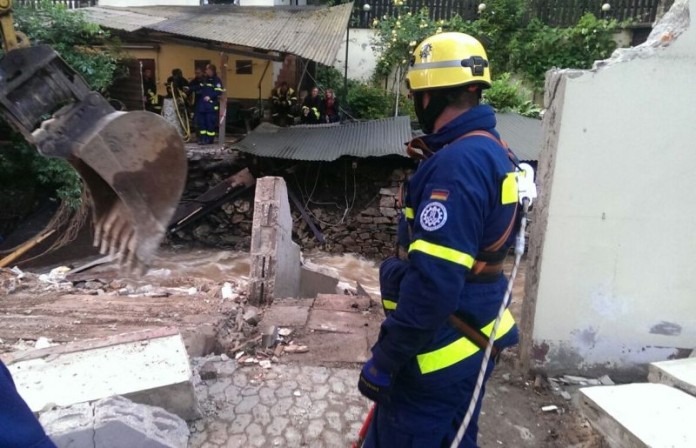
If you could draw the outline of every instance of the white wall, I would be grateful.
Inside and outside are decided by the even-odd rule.
[[[358,80],[368,80],[372,75],[376,66],[376,60],[377,56],[371,46],[371,42],[376,32],[371,29],[350,29],[349,37],[348,70],[348,78]],[[346,47],[344,34],[343,44],[338,52],[334,67],[343,74],[344,70]]]
[[[521,350],[528,366],[554,372],[635,374],[645,372],[645,363],[689,354],[687,350],[696,348],[696,240],[696,200],[693,195],[696,163],[696,91],[693,81],[696,70],[696,30],[692,28],[679,35],[688,25],[687,0],[677,0],[669,18],[655,29],[652,39],[641,47],[621,51],[595,71],[559,71],[547,79],[548,112],[544,118],[546,144],[540,162],[541,194],[532,231],[531,265],[527,277],[523,328],[530,333]]]
[[[182,6],[193,6],[202,4],[200,0],[98,0],[99,6],[124,7],[153,6],[161,5]]]
[[[276,6],[283,5],[306,6],[307,3],[306,0],[237,0],[234,2],[242,6]]]

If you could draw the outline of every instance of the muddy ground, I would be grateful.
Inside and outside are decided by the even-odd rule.
[[[64,279],[41,276],[37,273],[21,273],[7,269],[0,270],[0,354],[31,348],[38,339],[45,338],[55,343],[94,338],[148,328],[172,326],[180,328],[192,351],[199,357],[212,352],[233,352],[241,347],[254,349],[245,341],[258,340],[259,329],[239,319],[250,308],[246,303],[246,276],[249,261],[245,255],[232,252],[172,250],[164,253],[148,276],[137,279],[121,277],[113,266],[102,266]],[[516,369],[516,354],[514,350],[505,353],[489,385],[480,422],[480,443],[482,447],[558,447],[593,448],[602,446],[600,439],[573,407],[573,400],[566,400],[551,389],[543,378],[530,378]],[[369,289],[374,290],[376,275],[374,263],[354,257],[323,257],[318,253],[312,261],[323,261],[336,267],[346,282],[362,279]],[[321,350],[300,355],[282,356],[278,362],[299,362],[308,365],[323,365]],[[515,315],[520,316],[524,266],[517,281],[511,308]],[[234,294],[223,299],[222,288],[227,281]],[[377,325],[381,317],[381,311],[375,306],[371,312]],[[558,410],[544,413],[541,407],[556,405]],[[354,363],[343,367],[358,368]]]

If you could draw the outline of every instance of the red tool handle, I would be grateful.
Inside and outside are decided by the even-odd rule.
[[[359,432],[357,442],[353,442],[352,448],[360,448],[362,447],[368,431],[370,425],[373,418],[376,407],[376,404],[373,404],[368,413]]]

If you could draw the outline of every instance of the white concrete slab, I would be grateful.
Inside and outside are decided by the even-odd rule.
[[[25,353],[16,357],[8,367],[12,374],[18,390],[34,413],[55,406],[65,407],[73,404],[87,402],[118,395],[127,397],[135,402],[161,407],[185,419],[198,417],[198,406],[191,380],[192,374],[185,346],[180,333],[171,334],[171,329],[145,331],[127,335],[120,335],[102,340],[78,342]]]
[[[591,423],[605,438],[610,447],[632,448],[636,447],[667,448],[696,448],[696,432],[690,422],[696,421],[696,398],[676,389],[661,384],[643,383],[615,386],[600,386],[580,389],[580,408]]]
[[[683,359],[650,363],[648,378],[650,382],[664,384],[670,386],[676,387],[692,395],[696,396],[696,358],[687,358]]]

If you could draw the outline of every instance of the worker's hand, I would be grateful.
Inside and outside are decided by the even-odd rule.
[[[386,403],[389,399],[389,394],[391,386],[391,375],[379,369],[374,363],[372,358],[364,364],[360,374],[358,386],[359,390],[363,396],[377,403]]]

